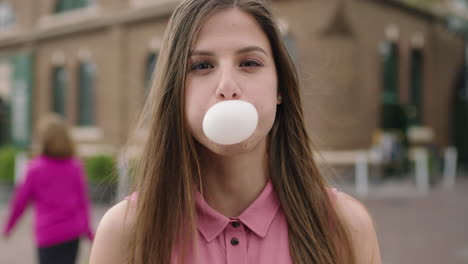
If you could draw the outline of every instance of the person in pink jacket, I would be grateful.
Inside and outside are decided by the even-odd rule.
[[[6,239],[10,234],[25,210],[30,204],[34,204],[34,226],[36,242],[39,250],[39,264],[49,264],[58,263],[62,264],[75,263],[78,251],[80,238],[85,236],[92,241],[94,236],[90,223],[90,202],[88,194],[86,178],[81,162],[75,156],[75,148],[64,121],[57,115],[51,114],[40,122],[39,141],[39,155],[30,161],[27,166],[23,181],[17,185],[11,204],[11,210],[2,234]]]

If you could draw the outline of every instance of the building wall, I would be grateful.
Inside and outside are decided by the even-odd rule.
[[[399,102],[403,104],[409,103],[410,79],[410,50],[415,47],[414,39],[421,35],[424,41],[422,48],[424,54],[423,79],[423,124],[433,128],[435,132],[436,142],[439,146],[445,146],[451,143],[451,106],[453,98],[453,82],[461,63],[460,58],[463,54],[463,43],[461,39],[448,32],[432,18],[396,7],[370,1],[353,1],[352,5],[348,2],[345,14],[352,32],[351,36],[337,34],[327,35],[323,33],[335,14],[337,1],[320,1],[296,1],[292,3],[278,3],[277,8],[279,16],[288,21],[292,35],[296,37],[298,43],[300,56],[300,72],[304,85],[303,93],[305,114],[310,134],[320,148],[345,149],[366,148],[370,146],[373,133],[379,129],[382,82],[382,68],[379,47],[380,43],[391,40],[386,32],[392,24],[398,29],[399,35],[395,41],[398,46],[399,60],[399,75],[398,84]]]
[[[25,42],[8,36],[0,40],[0,55],[11,55],[23,50],[34,50],[34,92],[32,120],[35,126],[40,117],[52,109],[52,75],[54,67],[58,65],[64,66],[69,76],[66,116],[80,145],[90,146],[95,145],[117,148],[126,142],[128,134],[144,101],[143,88],[145,60],[150,48],[150,42],[162,37],[164,26],[170,13],[164,10],[159,12],[165,14],[164,22],[147,20],[148,10],[157,9],[159,5],[142,6],[138,4],[112,0],[102,1],[98,5],[87,10],[79,10],[68,13],[53,14],[54,1],[49,0],[39,3],[34,17],[28,17],[24,14],[30,14],[30,6],[18,5],[17,16],[21,16],[21,20],[28,19],[37,21],[35,25],[28,28],[22,21],[17,26],[15,34],[30,40]],[[95,87],[96,126],[90,129],[77,127],[78,104],[77,98],[78,86],[78,68],[81,61],[90,59],[97,66],[97,77]],[[126,7],[132,8],[128,15],[116,16],[111,13]],[[160,16],[156,11],[156,18]]]
[[[358,59],[356,53],[357,45],[355,37],[337,34],[325,35],[327,27],[335,12],[336,3],[331,1],[296,1],[295,4],[279,3],[277,9],[282,17],[289,22],[291,34],[296,37],[300,54],[298,64],[303,86],[302,96],[306,121],[309,133],[317,146],[321,148],[352,148],[356,145],[362,145],[365,139],[358,134],[360,129],[357,123],[361,121],[360,109],[354,104],[360,100],[360,93],[356,92],[358,77],[354,65]],[[353,140],[343,135],[343,131],[351,132],[355,130]]]
[[[126,133],[128,135],[133,132],[139,114],[146,100],[145,89],[145,76],[148,56],[152,52],[159,52],[162,42],[164,32],[168,18],[167,15],[156,19],[144,21],[126,26],[126,39],[127,53],[128,55],[126,59],[128,67],[127,91],[128,105],[128,117]]]
[[[455,82],[459,74],[463,68],[464,60],[464,44],[461,38],[450,33],[440,26],[434,27],[433,41],[434,57],[431,74],[429,73],[431,80],[428,80],[427,95],[426,102],[429,107],[425,109],[425,121],[429,126],[434,127],[436,134],[436,141],[441,145],[449,145],[453,144],[453,124],[455,93]]]
[[[409,103],[409,53],[411,46],[411,39],[417,34],[421,34],[427,39],[430,23],[427,18],[421,17],[403,10],[369,1],[356,1],[356,5],[352,9],[350,13],[359,44],[359,55],[360,59],[357,67],[359,72],[360,80],[360,85],[365,98],[363,104],[370,106],[364,111],[366,112],[361,133],[366,134],[368,139],[367,146],[371,144],[372,133],[379,129],[381,118],[381,99],[383,87],[383,74],[382,59],[379,50],[379,45],[386,41],[394,41],[397,45],[399,57],[398,84],[398,98],[400,103]],[[392,27],[397,29],[399,36],[395,39],[386,32],[393,30]],[[431,52],[427,52],[427,61],[430,61]],[[425,71],[424,78],[428,76],[427,71]]]
[[[89,53],[89,59],[95,63],[97,67],[97,73],[95,97],[96,106],[96,123],[97,127],[101,128],[105,137],[102,138],[103,143],[110,143],[114,144],[119,143],[121,139],[120,130],[120,120],[112,117],[121,112],[120,104],[121,88],[119,82],[115,79],[118,77],[115,73],[120,71],[119,64],[119,45],[115,45],[115,41],[119,39],[118,33],[111,29],[102,29],[97,31],[71,35],[66,38],[56,38],[44,40],[36,44],[36,76],[35,74],[36,85],[35,112],[38,118],[45,113],[51,111],[52,104],[51,100],[52,96],[52,72],[55,65],[63,65],[68,73],[69,78],[68,95],[66,100],[67,110],[66,117],[71,125],[77,124],[78,104],[77,100],[78,78],[78,68],[81,61],[83,61],[83,54]],[[56,58],[63,57],[63,62]]]
[[[423,106],[423,124],[434,129],[435,135],[435,143],[440,146],[445,146],[452,143],[450,134],[452,110],[450,98],[453,93],[453,83],[461,63],[460,59],[463,55],[463,40],[449,32],[440,24],[429,18],[413,14],[397,8],[378,4],[371,1],[356,1],[352,12],[354,24],[359,36],[361,59],[363,57],[360,75],[362,79],[362,84],[372,96],[373,107],[371,112],[379,112],[378,107],[381,78],[376,70],[380,69],[379,60],[379,55],[376,49],[379,42],[386,39],[385,28],[392,23],[399,29],[399,37],[397,41],[400,55],[400,76],[399,83],[400,103],[409,103],[409,81],[410,51],[414,47],[413,40],[417,34],[422,34],[424,41],[423,49],[424,55]],[[367,127],[367,133],[376,128],[379,116],[375,114],[371,121],[375,127]]]
[[[366,0],[347,2],[344,16],[351,34],[325,34],[336,17],[338,1],[318,0],[295,0],[291,1],[275,1],[274,9],[278,16],[288,26],[287,33],[295,40],[298,57],[296,61],[303,85],[302,94],[306,124],[315,144],[324,149],[345,149],[366,148],[370,146],[373,133],[379,128],[380,114],[380,100],[382,85],[379,46],[382,41],[389,40],[386,31],[393,23],[399,31],[398,43],[400,58],[399,99],[402,104],[409,101],[409,54],[415,34],[421,34],[424,39],[424,124],[434,128],[438,145],[451,144],[451,106],[453,99],[453,83],[460,66],[463,49],[462,39],[448,32],[432,18],[388,5]],[[69,72],[70,81],[67,113],[72,126],[76,124],[77,109],[76,100],[78,63],[85,57],[89,57],[97,64],[96,105],[96,136],[89,138],[81,138],[82,142],[107,144],[119,147],[126,142],[145,100],[144,87],[144,75],[148,54],[159,49],[170,11],[178,0],[166,0],[161,4],[164,8],[151,5],[141,7],[143,0],[101,0],[96,11],[73,14],[75,22],[65,25],[59,24],[67,15],[51,15],[54,0],[34,1],[15,2],[22,22],[21,37],[0,39],[0,55],[13,53],[23,49],[34,50],[36,56],[34,82],[35,92],[33,122],[50,109],[52,70],[57,57],[63,56],[63,62]]]

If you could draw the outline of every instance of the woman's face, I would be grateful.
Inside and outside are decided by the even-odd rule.
[[[190,130],[192,134],[198,142],[215,153],[222,155],[233,155],[249,151],[266,139],[275,119],[277,100],[277,77],[274,59],[268,38],[252,16],[235,8],[215,13],[206,20],[192,47],[189,63],[185,94],[186,98],[185,110]],[[226,146],[217,144],[209,140],[205,135],[202,128],[203,118],[208,109],[217,103],[226,100],[244,100],[254,105],[259,115],[258,125],[253,135],[245,141],[238,144]]]

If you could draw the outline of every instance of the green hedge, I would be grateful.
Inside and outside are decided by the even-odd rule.
[[[85,158],[85,167],[88,178],[90,183],[99,184],[106,183],[104,184],[113,183],[116,181],[116,165],[115,158],[111,156],[103,155],[99,155],[95,156],[92,156]]]
[[[105,183],[106,184],[110,183],[114,183],[116,179],[116,166],[114,157],[105,155],[98,155],[85,158],[85,169],[90,183],[99,184]],[[13,184],[15,175],[15,158],[19,151],[17,148],[10,146],[0,147],[0,183]]]
[[[15,160],[16,156],[19,151],[14,147],[10,146],[0,147],[0,182],[9,184],[13,184],[14,183],[15,171]]]

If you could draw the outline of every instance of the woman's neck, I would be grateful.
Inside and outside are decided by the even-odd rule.
[[[263,140],[250,152],[232,156],[221,156],[213,153],[205,154],[203,165],[203,175],[206,186],[205,198],[210,206],[222,214],[228,217],[237,217],[257,198],[263,189],[269,177],[267,147],[266,140]]]

